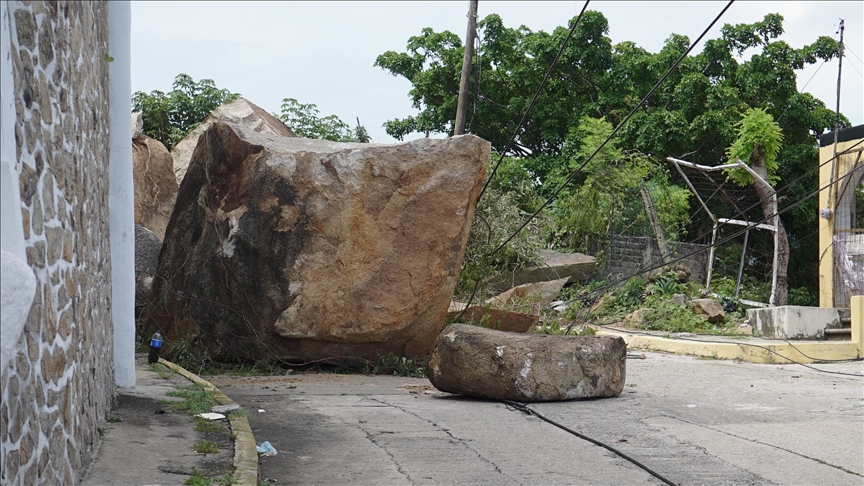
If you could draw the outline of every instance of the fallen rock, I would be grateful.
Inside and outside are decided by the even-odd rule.
[[[539,315],[484,307],[482,306],[471,306],[466,309],[463,314],[462,310],[449,311],[446,317],[450,322],[458,318],[460,323],[466,323],[481,324],[488,328],[511,332],[524,333],[534,328],[539,322]]]
[[[240,126],[252,131],[286,137],[296,137],[296,134],[281,121],[261,108],[244,98],[240,97],[214,109],[202,123],[183,138],[172,150],[173,166],[177,184],[181,184],[199,141],[200,137],[216,122],[229,122]]]
[[[135,307],[141,307],[146,305],[152,286],[153,278],[156,273],[162,242],[153,232],[142,226],[135,224]]]
[[[511,333],[462,324],[452,324],[445,329],[438,338],[429,360],[427,374],[432,384],[441,391],[491,399],[505,399],[528,402],[618,396],[625,385],[626,345],[621,337],[601,336],[561,336]]]
[[[579,253],[562,253],[552,250],[540,250],[540,264],[516,271],[506,276],[492,279],[489,283],[489,288],[498,292],[502,292],[508,289],[529,283],[551,281],[566,278],[566,283],[580,281],[591,277],[596,270],[596,258]]]
[[[645,323],[647,317],[653,310],[649,308],[640,308],[627,315],[625,318],[626,321],[630,323],[635,327],[638,327]]]
[[[689,302],[689,297],[685,294],[677,293],[672,295],[672,302],[676,305],[682,307],[686,307]]]
[[[151,308],[149,325],[163,329],[169,346],[172,339],[199,333],[214,356],[222,358],[256,358],[266,356],[292,361],[326,360],[337,364],[390,354],[417,359],[430,351],[443,325],[460,267],[490,152],[490,143],[471,135],[440,139],[422,139],[395,145],[341,143],[273,135],[217,120],[203,135],[179,191],[176,208],[169,223],[152,294],[159,305]]]
[[[162,143],[145,135],[141,135],[132,140],[133,162],[134,206],[134,222],[149,229],[159,238],[164,238],[166,227],[173,211],[178,189],[178,185],[174,176],[173,165],[173,159],[170,153]]]
[[[695,299],[690,302],[694,312],[694,313],[707,316],[708,323],[722,323],[725,319],[725,313],[720,303],[712,299]]]
[[[539,314],[540,310],[548,307],[559,294],[568,280],[568,278],[544,282],[533,282],[515,287],[487,300],[486,303],[492,305],[503,305],[512,306],[513,310],[523,312]]]

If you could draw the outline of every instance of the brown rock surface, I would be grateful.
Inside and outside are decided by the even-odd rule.
[[[178,185],[173,173],[173,159],[170,153],[162,143],[145,135],[142,135],[132,140],[133,154],[134,208],[134,223],[149,229],[159,238],[164,238],[165,230],[172,213],[178,190]]]
[[[568,281],[568,276],[561,279],[543,282],[534,282],[517,286],[487,300],[486,303],[493,305],[506,305],[516,311],[530,313],[539,314],[541,310],[547,308],[555,299]]]
[[[340,143],[272,135],[217,121],[204,133],[180,188],[177,207],[167,228],[152,295],[162,305],[149,309],[151,324],[165,330],[168,341],[196,332],[203,334],[205,343],[222,357],[276,356],[288,360],[328,360],[332,362],[374,358],[388,353],[415,358],[429,352],[443,325],[460,266],[490,151],[490,144],[474,136],[419,140],[395,145]]]
[[[694,312],[697,314],[705,315],[708,321],[712,323],[722,323],[725,319],[725,313],[720,303],[712,299],[695,299],[690,302]]]
[[[177,184],[181,184],[191,160],[195,149],[202,134],[215,122],[226,122],[236,124],[251,131],[286,137],[296,137],[293,131],[278,119],[251,102],[242,97],[218,107],[197,127],[184,137],[173,149],[171,153],[173,157],[173,167]]]
[[[447,318],[451,321],[458,318],[460,323],[469,323],[480,324],[482,323],[492,329],[511,332],[524,333],[529,331],[539,323],[539,315],[511,311],[500,309],[488,308],[481,306],[471,306],[463,313],[461,309],[447,312]]]
[[[545,249],[540,251],[540,261],[537,266],[532,266],[489,281],[489,288],[502,292],[508,289],[529,283],[550,281],[567,278],[567,282],[574,282],[590,278],[596,269],[596,259],[591,256],[579,253],[562,253],[552,250]]]
[[[621,337],[599,336],[561,336],[511,333],[462,324],[452,324],[445,329],[438,338],[428,363],[427,372],[429,379],[437,389],[447,392],[492,399],[506,399],[520,401],[543,401],[618,396],[624,388],[626,365],[626,345]]]

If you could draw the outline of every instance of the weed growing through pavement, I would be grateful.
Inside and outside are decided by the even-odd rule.
[[[179,397],[185,400],[181,402],[171,402],[170,405],[173,410],[185,411],[192,415],[209,412],[214,405],[219,405],[212,393],[199,385],[194,384],[187,386],[181,387],[166,394],[171,397]]]
[[[197,452],[206,454],[210,454],[219,452],[219,447],[217,443],[210,441],[206,440],[202,440],[194,444],[192,448]]]
[[[160,363],[155,363],[150,366],[149,370],[158,374],[161,379],[166,380],[171,379],[176,373],[171,369],[165,366]]]
[[[119,415],[111,413],[110,413],[106,415],[106,421],[110,423],[117,423],[122,421],[122,419]]]
[[[203,475],[204,474],[193,467],[193,475],[186,479],[183,485],[192,486],[233,486],[237,484],[237,482],[230,471],[220,478],[209,478]]]
[[[223,424],[219,421],[215,420],[210,420],[199,417],[194,417],[195,424],[196,422],[195,430],[200,432],[209,433],[221,432],[224,428]]]

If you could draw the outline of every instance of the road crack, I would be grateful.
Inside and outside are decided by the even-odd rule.
[[[490,465],[497,473],[511,481],[521,486],[522,484],[502,471],[497,464],[485,457],[478,451],[469,445],[465,440],[454,435],[450,430],[440,426],[435,422],[419,415],[405,408],[371,397],[366,397],[366,399],[371,400],[384,405],[395,408],[403,412],[427,423],[446,434],[451,439],[451,443],[460,445],[473,453],[482,461]]]
[[[837,465],[824,461],[824,460],[808,456],[804,454],[775,445],[735,434],[718,429],[705,425],[699,424],[683,419],[663,414],[659,415],[675,420],[723,434],[749,442],[774,448],[800,457],[806,459],[831,467],[856,476],[864,478],[864,475]]]

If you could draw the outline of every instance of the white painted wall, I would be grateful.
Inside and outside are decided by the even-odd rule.
[[[11,59],[10,24],[8,2],[4,1],[0,3],[0,373],[5,370],[17,347],[35,294],[36,278],[27,262],[21,212],[21,201],[19,189],[19,165],[17,160],[14,130],[16,115],[14,103],[13,68]]]
[[[108,5],[109,39],[109,55],[114,58],[109,67],[109,144],[110,148],[109,169],[109,217],[112,275],[112,316],[114,324],[114,362],[117,387],[135,387],[135,329],[134,306],[135,287],[134,274],[134,198],[131,133],[131,6],[129,1],[110,1]]]

